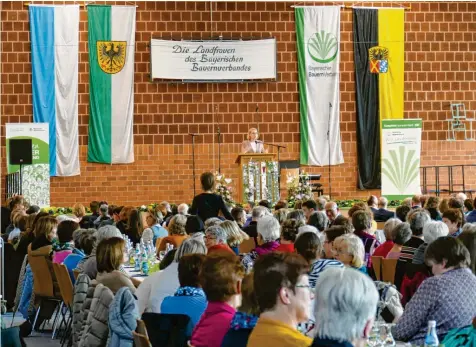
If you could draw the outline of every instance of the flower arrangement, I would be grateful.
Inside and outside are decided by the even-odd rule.
[[[224,174],[216,172],[215,175],[215,190],[216,194],[221,195],[225,203],[229,205],[235,205],[235,202],[232,197],[232,188],[229,184],[233,181],[229,178],[226,178]]]
[[[312,187],[311,186],[308,174],[302,171],[300,175],[289,175],[288,173],[287,180],[288,201],[289,207],[293,207],[298,200],[306,200],[313,199]]]

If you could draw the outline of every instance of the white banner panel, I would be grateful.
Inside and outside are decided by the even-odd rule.
[[[421,194],[420,179],[421,134],[422,128],[422,123],[421,119],[385,119],[381,120],[382,151],[382,195],[386,196],[389,200],[394,200],[403,199],[417,194]]]
[[[156,39],[151,39],[151,67],[152,79],[190,80],[195,81],[243,80],[276,79],[276,39],[251,40],[241,41],[237,40],[229,41],[216,40],[210,41],[175,41]]]

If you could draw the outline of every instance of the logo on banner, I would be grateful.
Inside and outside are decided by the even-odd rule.
[[[332,34],[328,32],[321,30],[320,32],[316,32],[309,38],[307,46],[309,54],[313,60],[319,63],[328,63],[336,59],[338,52],[338,41],[336,37]]]
[[[109,74],[115,74],[121,71],[124,66],[126,57],[126,53],[127,41],[96,41],[97,51],[97,55],[98,63],[102,71]]]
[[[389,52],[388,48],[380,46],[374,46],[369,49],[370,72],[378,74],[381,73],[387,73],[389,68],[388,64],[388,60]]]

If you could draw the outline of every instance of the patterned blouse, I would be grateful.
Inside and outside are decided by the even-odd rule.
[[[467,268],[461,268],[459,269],[451,270],[441,275],[432,277],[425,280],[407,305],[405,310],[402,316],[392,330],[393,335],[396,340],[410,342],[414,345],[423,345],[429,320],[435,320],[437,324],[436,331],[441,342],[447,332],[454,328],[460,328],[471,324],[472,320],[476,315],[476,276]]]

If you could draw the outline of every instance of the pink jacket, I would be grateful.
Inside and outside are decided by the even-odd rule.
[[[194,347],[220,347],[223,339],[225,335],[228,331],[232,320],[236,311],[235,309],[226,303],[220,302],[209,302],[207,307],[199,321],[192,332],[191,343]]]
[[[53,263],[59,263],[59,264],[63,263],[65,259],[68,255],[72,253],[72,250],[61,250],[63,251],[54,252],[53,259],[52,258]]]

